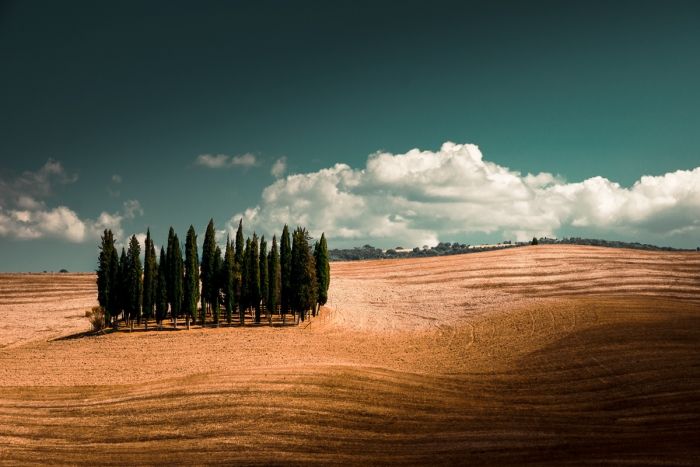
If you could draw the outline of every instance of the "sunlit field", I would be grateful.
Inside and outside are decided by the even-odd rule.
[[[332,263],[329,301],[318,316],[296,326],[228,326],[157,331],[153,327],[91,335],[85,311],[97,303],[94,274],[1,274],[0,284],[0,463],[78,463],[122,465],[137,462],[178,463],[246,462],[353,463],[487,463],[504,464],[629,463],[694,464],[700,454],[700,254],[655,252],[575,246],[534,246],[492,252],[434,258]]]

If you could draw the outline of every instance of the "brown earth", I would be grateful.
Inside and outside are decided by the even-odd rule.
[[[0,275],[0,463],[124,464],[141,463],[280,463],[659,464],[693,465],[700,463],[700,263],[700,254],[651,252],[574,246],[540,246],[439,258],[333,263],[330,301],[320,316],[297,327],[266,326],[228,327],[171,331],[136,331],[84,337],[73,335],[88,328],[84,313],[95,301],[94,275]]]

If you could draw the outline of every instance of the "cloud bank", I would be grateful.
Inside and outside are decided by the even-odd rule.
[[[123,205],[123,209],[114,213],[103,212],[95,219],[81,219],[75,211],[63,205],[51,208],[43,201],[53,193],[55,185],[72,183],[77,180],[77,175],[67,173],[59,162],[49,159],[44,166],[34,172],[28,171],[15,178],[0,178],[0,237],[24,239],[54,238],[76,243],[98,239],[103,229],[111,229],[119,239],[124,235],[121,224],[124,219],[131,219],[144,214],[139,202],[135,200],[126,201]]]
[[[412,149],[403,155],[380,152],[370,155],[363,169],[354,169],[343,163],[316,172],[290,175],[265,188],[259,204],[233,216],[227,226],[229,231],[234,231],[241,216],[248,227],[263,233],[277,232],[283,224],[308,226],[313,236],[325,231],[335,245],[358,245],[366,242],[387,246],[399,244],[413,246],[465,238],[472,234],[490,234],[505,239],[525,240],[534,236],[555,236],[562,231],[598,232],[603,236],[674,241],[681,237],[687,239],[700,234],[700,167],[693,170],[682,170],[658,176],[643,176],[629,189],[600,176],[571,184],[551,173],[523,174],[483,159],[481,151],[476,145],[446,142],[437,152]]]

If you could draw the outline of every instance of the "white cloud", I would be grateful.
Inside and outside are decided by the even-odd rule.
[[[286,159],[284,156],[277,159],[274,163],[271,169],[271,174],[276,178],[281,178],[285,173],[287,168]]]
[[[47,237],[60,238],[72,242],[80,242],[85,239],[87,226],[85,222],[80,219],[75,212],[63,205],[49,210],[45,209],[32,211],[26,210],[5,210],[0,207],[0,236],[8,236],[20,239],[33,239]]]
[[[207,154],[202,154],[197,156],[195,163],[209,168],[222,168],[227,166],[229,161],[229,156],[222,154],[215,155]]]
[[[81,219],[78,214],[67,206],[48,207],[43,199],[50,196],[56,183],[65,184],[77,181],[77,176],[66,173],[59,161],[50,160],[36,172],[27,171],[13,179],[0,179],[0,237],[9,237],[21,239],[56,238],[75,243],[96,240],[104,229],[111,229],[119,239],[123,236],[122,221],[126,219],[132,219],[139,215],[143,215],[143,209],[138,201],[130,200],[124,203],[121,211],[114,213],[103,212],[95,219]]]
[[[241,155],[232,157],[230,164],[234,166],[251,167],[257,165],[257,160],[255,155],[248,153]]]
[[[525,175],[485,160],[476,145],[448,143],[435,152],[414,149],[404,154],[378,153],[370,155],[364,169],[354,169],[342,163],[313,173],[291,175],[276,181],[264,190],[259,205],[236,215],[229,221],[228,230],[234,232],[241,216],[249,228],[264,233],[278,231],[283,224],[308,226],[313,236],[325,231],[335,244],[355,245],[367,242],[412,245],[434,244],[439,240],[451,240],[468,234],[488,234],[524,240],[535,235],[554,235],[563,229],[586,229],[604,232],[607,236],[628,235],[641,240],[648,237],[671,240],[675,235],[700,234],[700,167],[689,171],[681,170],[659,176],[644,176],[629,189],[600,176],[575,183],[567,183],[561,178],[545,172]]]
[[[36,200],[32,196],[20,195],[17,200],[17,206],[22,209],[35,210],[40,209],[44,207],[44,203]]]
[[[111,181],[116,184],[120,184],[122,182],[122,178],[121,176],[117,174],[113,174],[111,178]]]
[[[135,200],[128,200],[123,203],[123,209],[124,217],[128,219],[133,219],[137,216],[143,216],[144,212],[143,208],[141,206],[139,201]]]
[[[43,207],[37,210],[4,209],[0,206],[0,237],[10,237],[20,239],[54,238],[76,243],[98,239],[101,233],[106,229],[111,229],[116,238],[122,239],[124,235],[122,221],[126,218],[132,218],[133,213],[119,212],[113,213],[103,212],[95,219],[81,219],[76,212],[65,206],[60,206],[50,209]],[[125,210],[129,208],[125,205]]]
[[[63,185],[73,183],[78,179],[77,174],[70,174],[66,172],[61,163],[52,159],[48,159],[46,163],[36,171],[25,171],[20,175],[13,178],[0,178],[0,205],[17,204],[21,202],[25,203],[36,198],[44,198],[49,196],[53,193],[53,189],[56,184]]]
[[[256,156],[250,153],[245,153],[245,154],[234,156],[230,156],[223,154],[211,155],[213,154],[201,154],[196,157],[195,164],[210,168],[228,168],[236,166],[245,167],[251,167],[257,165],[257,160]]]

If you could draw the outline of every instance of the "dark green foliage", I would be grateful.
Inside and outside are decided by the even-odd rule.
[[[173,273],[173,269],[175,266],[174,261],[174,251],[173,251],[175,236],[174,228],[170,226],[168,235],[166,251],[166,263],[168,268],[166,272],[167,284],[168,301],[171,311],[174,298],[174,283],[175,277]]]
[[[241,296],[243,285],[243,279],[242,279],[244,267],[243,266],[244,262],[243,255],[244,255],[245,243],[242,230],[242,219],[241,219],[236,233],[234,261],[235,265],[234,286],[235,301],[239,309],[240,317],[244,311],[242,305],[242,300]]]
[[[173,234],[168,243],[168,253],[167,257],[168,273],[168,300],[170,303],[170,315],[176,326],[178,317],[182,309],[182,300],[184,296],[184,265],[182,261],[182,251],[179,241],[171,226],[170,230]]]
[[[291,281],[291,267],[292,261],[290,236],[288,227],[285,223],[280,241],[281,285],[281,307],[283,316],[290,311]]]
[[[184,284],[184,291],[183,310],[187,317],[189,323],[190,319],[197,320],[197,309],[200,293],[199,262],[197,247],[197,239],[194,227],[191,225],[188,230],[186,238],[184,271],[185,275]]]
[[[118,277],[118,259],[115,246],[113,233],[109,230],[105,230],[101,240],[100,251],[98,261],[97,277],[98,297],[98,302],[100,306],[104,308],[107,314],[105,318],[109,322],[112,315],[116,313],[115,305],[118,291],[118,285],[116,281]]]
[[[120,269],[119,256],[116,247],[111,249],[110,270],[111,277],[110,282],[110,293],[108,299],[107,309],[109,314],[110,319],[114,319],[114,323],[116,324],[116,318],[119,314],[121,299],[119,294],[120,292]]]
[[[157,275],[157,269],[156,256],[154,244],[150,234],[150,229],[148,229],[145,242],[144,261],[143,288],[143,297],[142,304],[143,316],[147,326],[148,320],[152,318],[153,314],[156,297]]]
[[[280,288],[281,284],[280,267],[280,261],[276,236],[273,236],[272,244],[269,256],[268,257],[268,294],[267,303],[270,313],[276,312],[280,302]]]
[[[212,316],[215,324],[218,326],[219,322],[221,289],[222,289],[224,267],[223,269],[222,253],[219,246],[216,246],[212,264],[212,273],[210,289],[211,299]]]
[[[314,256],[316,268],[317,290],[317,301],[319,305],[325,305],[328,298],[328,291],[330,283],[330,270],[328,248],[324,233],[323,232],[320,239],[315,245],[314,252]]]
[[[267,244],[263,235],[260,240],[259,255],[259,265],[260,287],[260,295],[263,305],[267,308],[267,302],[269,290],[268,287],[268,273],[267,250]],[[267,310],[268,315],[271,313]]]
[[[234,258],[236,263],[240,265],[243,261],[243,256],[245,247],[245,243],[242,228],[242,219],[241,219],[236,233],[235,244],[235,253]]]
[[[213,301],[215,275],[214,264],[214,257],[216,249],[215,231],[214,227],[213,218],[208,223],[204,239],[200,274],[202,283],[201,299],[202,305],[202,310],[201,319],[202,325],[204,325],[206,316],[206,308],[207,304],[211,304]]]
[[[275,235],[269,248],[264,236],[258,239],[257,233],[243,242],[241,220],[234,242],[227,238],[224,256],[216,244],[214,225],[210,220],[205,237],[201,266],[198,260],[196,232],[192,226],[188,229],[184,259],[181,245],[172,226],[169,230],[167,246],[161,247],[159,261],[149,229],[146,234],[143,265],[141,261],[141,248],[135,235],[130,238],[128,250],[122,248],[121,255],[117,254],[114,237],[111,231],[105,230],[101,238],[97,272],[98,301],[107,318],[112,317],[115,327],[120,313],[127,324],[145,317],[146,327],[154,314],[159,327],[170,312],[175,326],[183,313],[187,316],[189,329],[190,318],[196,318],[198,298],[202,299],[202,324],[205,325],[205,313],[210,311],[214,322],[219,325],[222,305],[229,325],[237,308],[241,325],[245,324],[245,315],[250,309],[255,323],[260,323],[263,305],[271,323],[273,313],[283,312],[284,278],[287,282],[287,310],[304,320],[307,312],[326,302],[330,272],[325,234],[314,246],[313,253],[309,245],[310,237],[305,229],[298,227],[291,236],[288,227],[284,227],[280,249]],[[287,274],[282,261],[282,250],[287,264]]]
[[[235,288],[236,282],[236,270],[234,246],[232,242],[227,237],[226,247],[224,257],[222,276],[223,283],[222,286],[222,291],[224,295],[224,302],[226,318],[228,324],[231,324],[233,310],[236,304]]]
[[[538,245],[538,241],[536,237],[533,237],[532,242],[531,240],[531,245]]]
[[[126,258],[127,268],[125,283],[125,310],[129,317],[130,321],[140,318],[142,294],[143,290],[142,277],[143,270],[140,255],[140,245],[135,235],[131,237]]]
[[[249,260],[248,262],[251,241],[249,237],[245,243],[245,247],[242,254],[241,271],[241,287],[239,309],[240,324],[244,325],[245,311],[250,307],[249,292],[249,283],[248,279],[249,275]]]
[[[128,321],[128,316],[125,312],[127,299],[128,281],[128,268],[127,255],[123,246],[120,254],[118,272],[119,270],[117,284],[118,282],[117,303],[117,313],[124,313],[124,320]]]
[[[158,265],[158,272],[155,303],[156,307],[156,322],[160,325],[167,315],[168,304],[167,281],[167,263],[166,254],[162,246],[161,248],[160,255],[160,261]]]
[[[310,250],[309,241],[310,238],[305,228],[297,227],[294,232],[292,239],[291,297],[290,304],[294,312],[299,315],[300,319],[304,321],[307,311],[315,307],[317,299],[316,295],[317,291],[316,275],[316,271],[314,258]]]
[[[260,278],[260,268],[259,259],[258,240],[257,236],[254,232],[248,253],[247,283],[248,281],[247,293],[248,305],[254,309],[254,315],[255,323],[260,323],[260,303],[261,299]]]

